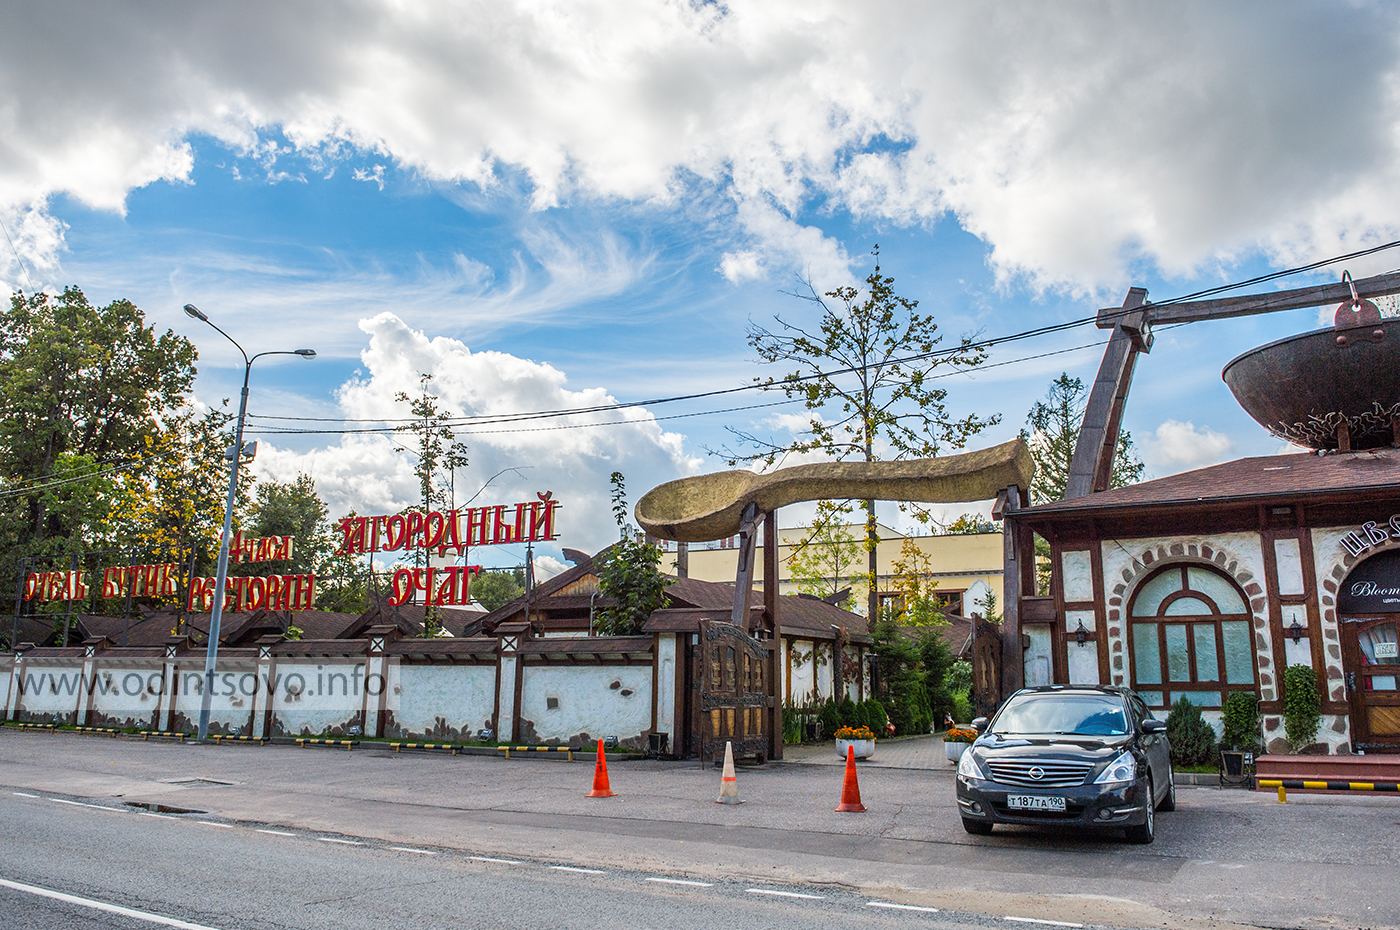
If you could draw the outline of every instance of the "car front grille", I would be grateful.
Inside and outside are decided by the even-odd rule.
[[[1092,768],[1092,764],[1058,761],[1028,760],[1011,761],[990,761],[985,763],[992,780],[998,783],[1026,787],[1063,788],[1083,785]]]

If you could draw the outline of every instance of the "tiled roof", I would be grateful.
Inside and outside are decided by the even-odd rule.
[[[1027,518],[1186,503],[1240,501],[1395,488],[1400,482],[1400,449],[1377,449],[1362,452],[1320,455],[1305,453],[1245,458],[1070,500],[1030,507],[1017,514]]]

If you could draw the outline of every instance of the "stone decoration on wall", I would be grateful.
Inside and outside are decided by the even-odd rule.
[[[1167,564],[1196,564],[1208,566],[1232,578],[1246,594],[1254,632],[1255,660],[1261,699],[1267,701],[1277,700],[1276,666],[1269,626],[1267,599],[1263,585],[1264,575],[1258,533],[1223,533],[1205,537],[1104,540],[1102,546],[1105,590],[1107,594],[1108,644],[1112,684],[1130,685],[1125,615],[1134,593],[1144,580]],[[1219,710],[1203,709],[1202,714],[1220,733],[1222,716]]]

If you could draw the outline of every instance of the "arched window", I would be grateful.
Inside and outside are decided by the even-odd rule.
[[[1244,596],[1230,579],[1210,569],[1195,565],[1169,565],[1150,577],[1136,590],[1129,608],[1129,632],[1132,661],[1132,685],[1152,707],[1168,706],[1183,696],[1204,707],[1220,707],[1227,692],[1256,690],[1255,663],[1250,629],[1251,618]]]

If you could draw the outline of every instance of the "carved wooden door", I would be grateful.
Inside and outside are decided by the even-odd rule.
[[[760,762],[766,761],[769,750],[768,711],[772,705],[766,673],[770,648],[728,622],[701,620],[699,651],[700,655],[699,754],[702,761],[723,757],[725,742],[732,742],[735,755],[755,757]]]
[[[1001,679],[1002,645],[1000,629],[997,625],[975,617],[972,649],[973,669],[973,695],[974,711],[977,716],[989,716],[994,713],[1001,701]]]
[[[1342,618],[1342,636],[1348,695],[1352,711],[1351,717],[1353,748],[1375,753],[1393,753],[1400,749],[1400,649],[1397,645],[1400,618],[1393,614],[1374,618]]]

